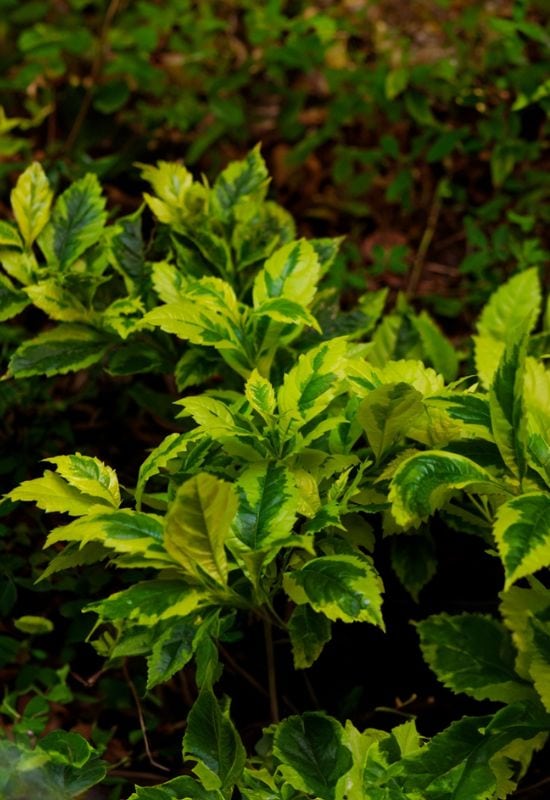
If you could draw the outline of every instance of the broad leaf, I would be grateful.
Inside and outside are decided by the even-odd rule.
[[[12,209],[26,246],[30,247],[48,222],[53,195],[47,178],[39,162],[33,162],[19,178],[16,185],[11,194]]]
[[[423,412],[422,395],[408,384],[402,383],[388,384],[375,388],[365,396],[357,412],[357,419],[367,436],[370,445],[378,463],[402,437],[406,434],[407,430]]]
[[[391,563],[400,581],[417,603],[420,591],[426,586],[437,571],[437,562],[433,540],[428,534],[409,534],[393,536],[391,542]]]
[[[48,279],[26,287],[25,291],[35,306],[46,313],[51,319],[66,322],[79,322],[87,320],[92,315],[72,292],[64,289],[53,279]]]
[[[187,572],[203,580],[207,577],[223,585],[227,585],[228,571],[225,544],[234,517],[237,510],[237,499],[232,486],[209,474],[201,473],[180,486],[166,516],[164,544],[167,550],[178,563],[182,565]]]
[[[35,502],[38,507],[47,512],[65,512],[73,516],[85,515],[93,509],[94,505],[107,505],[106,500],[84,494],[74,487],[69,485],[63,478],[50,470],[46,470],[41,478],[34,479],[23,482],[6,496],[13,500],[17,500]]]
[[[106,353],[110,343],[110,339],[91,328],[73,324],[61,324],[55,328],[47,331],[24,343],[15,351],[9,363],[9,373],[17,378],[39,375],[49,376],[83,369],[101,360]]]
[[[503,562],[506,578],[506,588],[522,577],[530,575],[544,567],[550,566],[550,493],[531,492],[512,499],[499,507],[494,528],[494,534],[500,556]]]
[[[102,621],[127,620],[136,620],[139,624],[150,625],[160,620],[186,616],[196,609],[203,599],[202,595],[195,589],[186,585],[183,581],[159,579],[139,582],[122,591],[118,592],[103,600],[87,605],[85,610],[96,612]]]
[[[186,452],[193,440],[188,434],[173,433],[168,436],[154,449],[140,466],[137,484],[135,494],[136,505],[139,510],[144,490],[147,483],[150,479],[156,475],[174,459]]]
[[[77,453],[73,455],[53,457],[45,460],[56,465],[57,473],[73,486],[83,493],[98,498],[98,503],[102,500],[115,507],[119,507],[121,500],[117,476],[114,470],[95,457],[85,456]]]
[[[423,310],[419,315],[411,315],[411,322],[416,329],[420,337],[425,355],[437,372],[443,375],[446,381],[451,381],[456,378],[458,370],[458,358],[454,348],[441,332],[430,316]]]
[[[357,556],[345,554],[313,558],[300,569],[284,575],[284,585],[289,596],[298,604],[310,603],[314,610],[324,613],[330,620],[357,621],[367,621],[384,628],[381,612],[383,585],[379,576],[371,565],[364,559]]]
[[[259,463],[251,466],[242,472],[235,485],[238,501],[238,509],[232,525],[232,532],[242,545],[253,551],[276,547],[278,543],[283,542],[291,535],[296,517],[298,502],[297,491],[292,473],[283,466],[273,463]]]
[[[480,491],[484,493],[501,493],[506,494],[506,490],[494,479],[492,475],[469,459],[459,455],[435,451],[427,451],[408,458],[399,465],[392,480],[389,496],[392,506],[392,513],[398,523],[403,526],[417,526],[421,521],[426,519],[438,509],[442,508],[455,490],[464,489],[475,492]]]
[[[272,255],[266,262],[263,269],[258,274],[254,282],[253,295],[254,308],[259,311],[265,303],[272,299],[279,298],[292,301],[307,309],[315,296],[320,273],[320,267],[318,258],[311,244],[305,240],[300,240],[283,246]]]
[[[275,411],[276,405],[275,393],[272,384],[265,378],[260,375],[257,370],[253,370],[245,385],[245,395],[252,408],[256,411],[267,421],[271,419]]]
[[[241,776],[245,765],[246,755],[242,742],[230,718],[228,703],[221,704],[216,698],[210,688],[203,688],[187,719],[187,727],[183,742],[183,750],[184,758],[190,758],[198,762],[193,769],[206,789],[211,790],[219,789],[226,794]]]
[[[27,296],[23,291],[16,289],[10,280],[5,276],[0,273],[0,322],[9,319],[18,314],[29,304],[29,300]]]
[[[321,653],[325,644],[331,639],[331,624],[326,615],[316,612],[308,603],[295,608],[288,622],[288,628],[292,649],[294,665],[296,669],[302,669],[310,667],[317,659]]]
[[[533,698],[533,688],[519,677],[514,668],[515,651],[508,631],[493,618],[477,614],[464,614],[457,616],[438,614],[416,624],[419,633],[422,653],[428,664],[443,684],[455,692],[463,692],[479,700],[491,700],[506,703]]]
[[[12,224],[2,220],[0,220],[0,247],[14,247],[21,250],[22,245],[22,241],[16,228]]]
[[[105,203],[97,177],[93,174],[88,174],[71,185],[56,201],[50,221],[40,237],[39,243],[48,260],[58,264],[60,269],[64,270],[72,264],[89,248],[100,240],[106,222]]]
[[[347,342],[341,338],[322,344],[299,357],[298,362],[285,376],[283,384],[278,393],[278,404],[282,430],[287,430],[294,420],[304,423],[309,421],[325,410],[331,401],[342,391],[341,382],[345,374]]]
[[[493,435],[503,459],[507,466],[516,476],[521,477],[525,470],[525,451],[524,432],[525,420],[523,406],[523,389],[526,336],[512,340],[506,348],[499,363],[489,391],[489,405]]]
[[[321,800],[335,800],[338,781],[349,771],[352,765],[352,756],[350,751],[343,743],[343,728],[337,721],[318,712],[307,712],[302,715],[289,717],[276,728],[274,743],[274,754],[280,763],[279,769],[287,782],[296,789],[313,795]]]
[[[162,634],[155,638],[151,654],[147,660],[147,690],[159,684],[168,681],[173,675],[184,667],[190,660],[193,654],[193,642],[196,632],[196,626],[186,619],[176,619]]]
[[[265,196],[269,180],[267,169],[258,146],[248,153],[243,160],[233,162],[217,177],[212,188],[211,200],[213,212],[223,221],[227,222],[233,219],[237,205],[243,201],[251,200],[256,204],[261,203]]]

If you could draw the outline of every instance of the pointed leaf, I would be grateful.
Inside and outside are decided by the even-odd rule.
[[[494,528],[494,534],[500,556],[503,562],[506,578],[506,587],[508,587],[520,578],[530,575],[544,567],[550,566],[550,493],[532,492],[512,499],[499,507]]]
[[[367,394],[357,411],[357,420],[367,435],[369,443],[375,455],[377,462],[381,460],[394,445],[406,434],[407,430],[419,415],[423,415],[422,395],[411,386],[402,382],[377,387]]]
[[[357,621],[366,621],[383,628],[381,612],[383,585],[379,576],[371,565],[365,560],[357,556],[345,554],[315,558],[306,563],[301,569],[285,574],[284,579],[285,590],[298,605],[309,603],[313,609],[326,615],[330,620]]]
[[[193,440],[188,434],[172,433],[163,440],[149,455],[141,465],[139,471],[138,480],[135,492],[136,505],[139,511],[144,490],[148,480],[155,476],[173,460],[186,451]]]
[[[439,614],[415,624],[419,633],[422,653],[429,666],[445,686],[455,692],[463,692],[479,700],[491,700],[506,703],[532,698],[533,689],[519,677],[514,668],[515,653],[509,632],[502,625],[490,617],[477,614],[464,614],[457,616]]]
[[[480,467],[468,458],[454,454],[437,451],[427,451],[408,458],[398,466],[391,483],[389,498],[392,505],[392,513],[398,523],[403,526],[416,526],[444,505],[455,490],[465,489],[487,493],[501,493],[506,494],[506,490],[496,481],[490,473]]]
[[[293,301],[307,309],[315,296],[320,275],[320,267],[318,258],[311,244],[304,239],[297,242],[292,242],[278,249],[266,262],[263,269],[258,274],[254,282],[253,295],[253,305],[258,312],[264,303],[273,298],[281,298]]]
[[[317,659],[321,653],[325,644],[331,640],[331,624],[326,615],[316,612],[308,603],[295,608],[288,622],[288,630],[292,647],[294,666],[297,670],[310,667]]]
[[[47,223],[49,218],[53,194],[46,176],[40,164],[34,161],[19,178],[16,185],[11,194],[12,209],[26,246],[30,247]]]
[[[183,742],[183,750],[184,758],[191,758],[198,762],[193,769],[206,789],[211,790],[219,789],[223,792],[228,793],[241,776],[245,765],[246,755],[242,742],[230,718],[228,705],[222,706],[209,688],[203,688],[187,719],[187,727]]]
[[[139,624],[151,625],[160,620],[183,617],[194,611],[203,599],[202,595],[195,588],[187,586],[183,581],[159,579],[139,582],[122,591],[118,592],[103,600],[89,604],[85,607],[86,611],[97,613],[101,621],[128,620],[136,620]]]
[[[248,153],[243,160],[233,162],[218,176],[212,188],[211,200],[214,212],[221,220],[228,221],[233,218],[236,206],[244,200],[253,200],[257,205],[264,199],[269,181],[267,169],[258,146]]]
[[[111,340],[94,329],[74,324],[61,324],[55,328],[47,331],[21,345],[14,353],[9,363],[9,373],[17,378],[39,375],[49,376],[83,369],[99,361],[106,353]]]
[[[265,378],[259,374],[257,370],[253,370],[245,385],[245,394],[248,401],[254,410],[258,412],[266,421],[274,414],[276,406],[276,402],[274,389],[271,383]]]
[[[489,405],[493,435],[503,459],[510,470],[518,477],[523,476],[525,469],[525,444],[523,432],[525,421],[523,406],[523,388],[526,345],[526,335],[512,341],[506,347],[498,366],[489,393]]]
[[[39,243],[48,259],[58,263],[62,271],[72,264],[89,248],[100,240],[106,222],[105,203],[97,177],[90,173],[70,186],[57,200],[49,223],[42,233]]]
[[[83,493],[98,498],[99,503],[102,500],[115,507],[119,507],[121,500],[117,475],[114,470],[95,457],[84,456],[79,453],[73,455],[53,457],[45,460],[56,465],[57,473],[73,486]]]
[[[335,800],[337,782],[352,768],[352,756],[350,751],[343,743],[343,730],[341,725],[334,719],[317,712],[307,712],[300,716],[292,716],[283,721],[276,729],[274,743],[274,753],[280,763],[279,769],[288,783],[296,789],[313,795],[321,800]]]
[[[201,473],[181,485],[167,514],[164,541],[166,549],[189,573],[203,579],[207,576],[223,585],[227,584],[228,568],[225,550],[225,543],[234,517],[237,510],[237,499],[232,486],[209,474]]]
[[[296,517],[298,501],[296,487],[292,474],[284,466],[271,463],[260,463],[252,465],[243,471],[235,485],[238,501],[238,509],[232,527],[232,533],[246,548],[256,551],[277,546],[278,542],[285,541],[291,535]]]
[[[76,488],[70,485],[53,471],[45,470],[43,477],[22,482],[19,486],[14,489],[6,496],[12,500],[17,500],[35,502],[38,507],[48,512],[65,512],[73,516],[86,515],[96,504],[105,505],[105,500],[92,497],[81,492]]]
[[[173,675],[184,667],[191,660],[193,653],[193,642],[196,632],[196,625],[185,619],[177,620],[155,639],[151,654],[147,660],[147,686],[148,690],[161,683],[168,681]]]
[[[0,273],[0,322],[7,320],[21,312],[29,303],[28,297],[23,291],[16,289],[10,280],[5,276]]]

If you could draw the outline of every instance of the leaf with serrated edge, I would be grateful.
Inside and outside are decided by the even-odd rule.
[[[62,324],[53,329],[43,332],[36,337],[25,342],[15,351],[9,363],[9,373],[17,378],[39,375],[49,376],[84,369],[99,361],[106,354],[110,340],[93,329],[83,326],[68,324]]]
[[[310,560],[301,569],[284,574],[284,587],[291,599],[298,604],[309,603],[315,610],[324,614],[331,620],[342,620],[346,622],[361,621],[369,622],[383,628],[384,624],[381,613],[383,585],[380,577],[371,565],[358,556],[343,554],[345,555],[323,556]]]
[[[246,759],[244,746],[230,718],[228,705],[223,709],[210,688],[203,687],[199,696],[188,715],[186,731],[183,741],[183,758],[190,758],[198,762],[193,769],[206,789],[213,790],[219,789],[227,794],[242,775]]]
[[[343,728],[337,721],[319,712],[306,712],[300,716],[292,716],[283,721],[276,729],[274,741],[274,754],[280,763],[279,770],[291,786],[300,791],[313,795],[321,800],[335,800],[337,782],[352,768],[352,756],[350,751],[343,743]]]
[[[105,210],[105,199],[102,194],[98,179],[94,174],[89,173],[71,185],[56,201],[49,223],[40,236],[39,243],[47,259],[58,263],[61,270],[64,270],[72,264],[89,248],[100,240],[107,217]]]
[[[398,466],[391,482],[389,499],[392,504],[392,513],[398,523],[403,526],[416,526],[440,508],[444,506],[454,490],[465,489],[487,493],[507,493],[506,489],[494,479],[492,475],[468,458],[454,454],[437,451],[426,451],[408,458]]]
[[[514,667],[515,654],[511,638],[506,628],[493,618],[477,614],[465,614],[452,616],[440,613],[416,624],[420,639],[421,650],[425,660],[443,684],[454,692],[463,692],[479,700],[491,700],[506,703],[533,698],[533,688],[521,679]]]
[[[19,178],[11,194],[12,209],[26,246],[30,247],[47,223],[49,218],[53,194],[46,176],[39,162],[33,162]]]
[[[499,507],[493,531],[499,553],[504,565],[507,588],[521,578],[532,574],[542,568],[550,565],[550,493],[531,492],[512,499]]]
[[[117,475],[114,470],[95,457],[84,456],[79,453],[73,455],[53,457],[44,460],[56,465],[57,473],[70,484],[86,494],[99,498],[116,507],[120,505],[121,500]]]
[[[295,302],[305,308],[309,307],[315,295],[320,275],[320,267],[318,258],[310,243],[303,239],[285,245],[277,250],[266,262],[263,269],[258,274],[254,282],[253,295],[253,305],[256,310],[260,310],[263,304],[273,298],[281,298]]]
[[[179,564],[190,574],[204,580],[204,574],[222,585],[227,585],[228,571],[225,544],[233,519],[237,510],[237,500],[233,487],[225,482],[209,474],[201,473],[181,485],[166,516],[164,544],[166,549]]]
[[[288,630],[292,647],[294,666],[297,670],[310,667],[317,659],[321,653],[325,644],[331,639],[331,623],[324,614],[316,612],[307,604],[296,606],[288,622]]]
[[[84,515],[91,511],[95,505],[106,505],[106,501],[98,498],[86,495],[70,485],[58,475],[50,470],[46,470],[41,478],[25,481],[5,496],[11,499],[30,502],[35,502],[38,507],[47,512],[65,512],[72,516],[79,516]]]
[[[415,419],[423,413],[422,395],[408,384],[401,382],[378,387],[367,394],[357,411],[357,420],[367,435],[368,440],[378,462],[405,434],[408,428]]]

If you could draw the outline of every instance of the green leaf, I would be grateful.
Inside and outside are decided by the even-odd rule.
[[[89,248],[100,240],[106,222],[105,203],[97,177],[93,174],[89,173],[69,187],[57,200],[48,226],[44,229],[39,242],[48,260],[56,262],[63,271],[72,264]]]
[[[160,473],[161,470],[168,466],[171,461],[186,452],[193,440],[188,434],[173,433],[168,436],[154,449],[140,466],[137,484],[135,494],[136,505],[139,511],[144,490],[147,483],[151,478]]]
[[[210,688],[203,688],[200,693],[188,716],[186,732],[183,741],[183,758],[191,758],[198,761],[193,770],[207,790],[220,790],[227,793],[242,775],[246,759],[245,749],[229,715],[229,705],[219,703]]]
[[[0,274],[0,322],[7,320],[21,312],[29,303],[27,295],[23,291],[17,290],[7,276]]]
[[[98,499],[98,502],[105,501],[110,505],[118,507],[121,501],[117,475],[114,470],[95,457],[84,456],[79,453],[72,455],[47,458],[45,460],[56,465],[57,473],[73,486],[83,493]]]
[[[284,574],[284,586],[291,599],[299,605],[309,603],[315,611],[321,612],[331,620],[342,620],[346,622],[365,621],[384,627],[381,611],[383,584],[378,574],[366,559],[353,555],[322,556],[309,561],[300,569]]]
[[[422,311],[419,315],[411,315],[410,320],[420,337],[425,355],[437,372],[443,375],[446,381],[452,381],[456,378],[458,371],[458,359],[454,348],[445,336],[441,332],[435,323],[426,312]]]
[[[256,411],[267,421],[271,419],[275,411],[276,405],[275,393],[272,384],[255,369],[250,375],[245,386],[245,395],[252,408]]]
[[[54,630],[54,625],[48,618],[36,616],[28,615],[13,620],[13,624],[18,630],[31,635],[35,635],[49,633]]]
[[[97,503],[105,505],[105,501],[84,494],[74,487],[70,485],[58,475],[50,470],[45,470],[43,477],[22,482],[19,486],[14,489],[6,496],[12,500],[18,500],[28,502],[35,502],[40,509],[49,512],[65,512],[73,516],[84,515],[91,511]]]
[[[477,324],[478,333],[483,337],[489,337],[506,343],[511,337],[515,337],[518,330],[532,331],[540,312],[541,300],[541,292],[537,268],[531,268],[513,276],[494,293],[484,308]]]
[[[186,775],[177,777],[165,783],[152,787],[136,787],[136,791],[130,796],[129,800],[181,800],[182,797],[186,800],[222,800],[222,797],[218,791],[209,791],[205,789],[191,776]]]
[[[368,393],[357,410],[357,420],[367,435],[368,440],[378,463],[405,434],[417,417],[423,414],[422,395],[411,386],[405,383],[401,382],[379,386]]]
[[[392,507],[392,513],[398,523],[403,526],[417,526],[421,521],[426,519],[438,509],[443,507],[456,489],[466,489],[470,491],[488,493],[494,492],[506,494],[506,490],[494,479],[492,475],[469,459],[459,455],[437,451],[426,451],[408,458],[399,465],[392,479],[389,497]]]
[[[429,535],[416,535],[409,533],[392,537],[391,544],[391,563],[400,581],[416,602],[418,602],[419,592],[426,586],[437,571],[437,562],[433,540]]]
[[[6,221],[0,220],[0,246],[3,247],[7,246],[10,247],[15,247],[21,250],[22,244],[21,239],[15,227]]]
[[[173,675],[184,667],[190,660],[193,654],[193,642],[196,632],[196,626],[184,619],[180,620],[176,619],[161,635],[155,638],[151,654],[147,660],[147,686],[148,690],[161,683],[168,681]]]
[[[250,371],[249,359],[242,337],[242,323],[235,293],[228,283],[218,278],[204,278],[187,286],[185,296],[178,301],[157,307],[144,316],[143,323],[161,327],[160,328],[194,344],[212,346],[221,351],[222,356],[238,371]]]
[[[455,692],[463,692],[479,700],[491,700],[506,703],[532,698],[533,689],[519,677],[514,666],[515,652],[510,635],[504,626],[491,617],[478,614],[464,614],[457,616],[438,614],[416,624],[420,639],[422,653],[429,666],[445,686]]]
[[[288,622],[288,628],[292,649],[294,665],[295,669],[302,669],[310,667],[317,659],[321,653],[325,644],[331,640],[331,623],[324,614],[314,611],[310,605],[304,604],[296,607],[293,611]]]
[[[310,243],[303,239],[285,245],[276,251],[266,262],[263,269],[258,273],[254,282],[253,293],[253,304],[256,311],[260,311],[264,303],[274,298],[280,298],[292,301],[305,308],[309,307],[315,295],[320,275],[320,264],[316,253]]]
[[[40,750],[47,753],[54,762],[59,763],[68,764],[77,767],[83,767],[90,759],[94,754],[94,750],[86,740],[77,733],[60,730],[56,730],[49,733],[39,740],[39,746]]]
[[[550,716],[541,714],[540,708],[524,703],[517,703],[506,707],[492,717],[465,717],[431,739],[429,743],[417,752],[403,759],[390,770],[406,788],[408,792],[418,791],[422,800],[492,800],[495,796],[497,781],[501,779],[502,761],[499,765],[499,756],[513,742],[520,740],[534,740],[542,731],[550,729]]]
[[[254,312],[256,316],[261,317],[261,316],[268,317],[276,322],[294,325],[306,325],[311,327],[320,333],[321,329],[317,321],[313,315],[299,303],[285,298],[273,298],[263,302]]]
[[[258,146],[249,152],[243,160],[232,162],[217,178],[212,188],[211,198],[212,210],[223,221],[229,221],[233,219],[236,206],[243,201],[251,200],[256,204],[261,203],[265,197],[269,180],[268,172]]]
[[[66,322],[79,322],[88,320],[91,314],[76,297],[73,293],[60,287],[55,279],[48,279],[27,287],[25,291],[35,306],[46,313],[51,319]]]
[[[103,600],[86,605],[85,610],[97,613],[102,621],[125,620],[134,620],[143,625],[150,625],[160,620],[183,617],[196,610],[203,599],[203,595],[192,587],[188,586],[181,580],[159,579],[139,582],[122,591],[118,592]]]
[[[525,436],[527,448],[527,457],[530,465],[537,471],[550,487],[550,370],[546,369],[543,363],[527,357],[525,365],[523,404],[526,416],[526,426]]]
[[[142,178],[150,183],[157,196],[156,198],[144,193],[145,200],[159,220],[167,224],[179,222],[184,215],[189,191],[193,185],[193,178],[191,173],[181,164],[174,162],[159,161],[156,166],[140,164]]]
[[[275,755],[280,763],[279,770],[287,782],[296,789],[313,795],[321,800],[335,800],[338,781],[352,768],[352,753],[343,743],[343,728],[337,721],[318,712],[307,712],[300,716],[292,716],[283,721],[276,729],[273,748]]]
[[[154,553],[156,558],[171,562],[162,546],[163,536],[163,528],[161,518],[151,514],[124,509],[99,510],[96,504],[88,514],[66,525],[53,529],[47,538],[46,546],[62,541],[67,542],[75,541],[85,544],[91,541],[96,541],[118,553]]]
[[[258,463],[250,466],[241,473],[235,485],[238,501],[238,509],[232,525],[232,534],[247,548],[254,551],[276,547],[278,543],[284,542],[291,536],[297,512],[298,500],[296,487],[292,473],[283,466],[273,463]]]
[[[526,461],[524,433],[525,419],[523,405],[523,389],[526,343],[526,334],[519,339],[513,340],[506,346],[489,391],[489,405],[493,435],[502,457],[507,466],[519,478],[524,474]]]
[[[513,498],[499,507],[493,531],[499,553],[504,566],[506,578],[506,587],[510,586],[520,578],[528,576],[544,567],[550,566],[550,493],[532,492]]]
[[[19,178],[11,194],[12,209],[26,246],[30,247],[47,223],[50,216],[50,209],[53,197],[53,193],[49,185],[48,179],[39,163],[33,162]]]
[[[228,569],[225,547],[231,524],[237,510],[237,499],[232,486],[209,474],[201,473],[180,486],[166,516],[164,544],[167,550],[178,563],[182,565],[187,572],[203,581],[206,576],[220,584],[227,585]]]
[[[326,409],[329,404],[343,389],[341,382],[345,376],[347,345],[345,339],[339,338],[322,344],[299,357],[298,362],[286,375],[277,396],[281,426],[284,430],[290,428],[293,420],[303,423],[310,421]]]
[[[44,375],[49,376],[84,369],[99,361],[106,354],[110,340],[94,329],[74,324],[62,324],[43,333],[21,345],[14,353],[9,363],[9,373],[17,378],[29,377],[35,375]]]

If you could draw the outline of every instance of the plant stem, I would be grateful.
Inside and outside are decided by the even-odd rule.
[[[154,759],[149,743],[142,709],[140,699],[135,686],[130,677],[126,660],[123,667],[123,673],[131,692],[135,702],[139,720],[140,727],[143,736],[146,753],[149,760],[150,764],[158,769],[169,772],[169,768],[161,764]]]
[[[67,138],[65,147],[67,153],[71,152],[74,146],[91,105],[94,91],[104,65],[108,33],[113,20],[120,6],[121,0],[111,0],[105,14],[98,40],[97,51],[92,64],[90,78],[90,82],[75,120]]]
[[[271,716],[272,722],[276,723],[280,720],[277,693],[276,677],[272,631],[272,622],[264,619],[264,633],[266,652],[267,667],[268,673],[268,684]]]
[[[423,269],[426,255],[435,233],[442,203],[437,186],[434,195],[428,216],[427,224],[420,242],[409,277],[406,292],[407,299],[411,299],[416,293]]]

